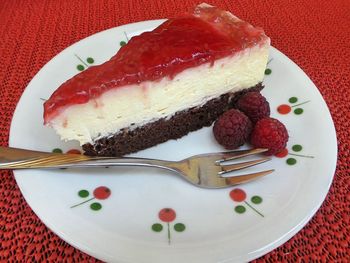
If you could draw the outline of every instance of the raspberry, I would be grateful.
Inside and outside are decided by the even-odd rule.
[[[248,117],[243,113],[238,110],[232,109],[223,114],[215,123],[213,129],[214,135],[219,144],[223,145],[227,149],[234,149],[244,144],[249,137],[252,129],[252,124]]]
[[[270,107],[268,101],[258,92],[248,92],[239,99],[236,105],[236,107],[247,115],[253,123],[255,123],[259,120],[265,117],[269,117],[270,115]]]
[[[289,136],[287,131],[284,125],[279,121],[273,118],[268,117],[262,119],[257,122],[252,132],[251,137],[251,143],[254,147],[259,148],[266,148],[270,149],[264,154],[271,155],[276,154],[283,150],[286,146]]]

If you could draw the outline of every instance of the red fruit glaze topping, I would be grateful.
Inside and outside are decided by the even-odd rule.
[[[153,31],[144,33],[131,39],[128,44],[122,47],[116,55],[102,65],[91,67],[62,84],[44,104],[44,120],[46,124],[68,106],[87,103],[91,99],[97,98],[103,93],[111,89],[126,85],[140,83],[147,80],[152,81],[158,80],[166,76],[171,78],[185,69],[209,62],[212,63],[216,60],[259,43],[265,43],[268,38],[261,29],[255,28],[246,22],[240,20],[227,12],[214,7],[198,6],[191,15],[187,15],[179,18],[169,19]]]

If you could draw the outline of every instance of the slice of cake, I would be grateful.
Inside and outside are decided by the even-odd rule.
[[[249,90],[260,90],[267,62],[270,40],[261,28],[256,28],[227,12],[202,3],[190,14],[168,20],[152,31],[134,37],[109,60],[102,65],[91,67],[62,84],[44,104],[44,121],[46,125],[53,127],[63,140],[78,140],[87,155],[119,156],[150,147],[168,140],[180,138],[190,132],[212,124],[224,111],[232,107],[238,96]]]

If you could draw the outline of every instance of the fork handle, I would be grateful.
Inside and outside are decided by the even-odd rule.
[[[93,157],[76,154],[69,154],[51,153],[6,147],[0,147],[0,169],[27,169],[50,168],[71,168],[94,167],[117,166],[133,166],[154,167],[173,171],[177,172],[177,170],[173,167],[176,162],[166,161],[154,159],[138,158],[125,158],[103,157]]]

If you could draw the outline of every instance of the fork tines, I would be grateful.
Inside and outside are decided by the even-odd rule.
[[[236,171],[269,161],[272,158],[268,157],[261,158],[257,160],[242,162],[233,164],[229,164],[225,165],[224,162],[230,161],[249,156],[254,155],[260,153],[266,152],[268,149],[263,149],[259,148],[257,149],[244,150],[228,152],[223,153],[223,158],[219,160],[216,161],[216,165],[222,166],[221,167],[221,171],[217,174],[220,175],[220,176],[230,172]],[[255,176],[260,175],[265,175],[274,171],[273,169],[269,170],[256,173],[250,174]]]

